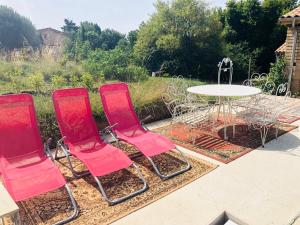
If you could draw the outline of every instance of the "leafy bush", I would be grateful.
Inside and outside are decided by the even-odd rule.
[[[128,82],[136,82],[146,80],[148,77],[148,73],[146,69],[145,68],[133,65],[129,65],[128,67],[121,67],[117,68],[117,74],[116,78],[121,81]]]
[[[51,83],[54,89],[63,87],[67,86],[67,81],[63,76],[59,75],[54,75],[53,77],[52,75],[51,82]]]
[[[74,74],[72,75],[71,75],[70,79],[70,83],[69,83],[71,87],[77,87],[80,83],[79,81],[79,77]]]
[[[287,82],[287,79],[285,75],[286,64],[284,58],[279,58],[275,63],[271,63],[270,70],[269,74],[268,79],[274,82],[276,85],[277,86],[283,83]]]
[[[86,71],[93,75],[94,79],[99,81],[103,79],[110,80],[114,79],[122,81],[133,82],[147,79],[147,74],[148,74],[147,70],[142,67],[137,66],[129,64],[130,62],[129,57],[128,59],[128,54],[118,47],[109,51],[104,51],[99,49],[90,52],[89,57],[82,63]]]
[[[17,69],[15,70],[11,73],[10,74],[10,84],[12,88],[15,93],[19,93],[24,89],[26,88],[26,83],[25,83],[23,74],[21,70]]]
[[[89,73],[86,72],[82,74],[81,79],[82,85],[90,90],[93,90],[94,80],[93,81],[93,76]]]
[[[42,89],[45,84],[44,78],[42,74],[43,73],[38,72],[31,74],[28,78],[28,82],[30,87],[34,88],[36,93],[41,93]]]

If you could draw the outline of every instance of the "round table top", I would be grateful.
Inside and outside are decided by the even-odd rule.
[[[215,96],[234,97],[239,97],[256,95],[261,93],[261,89],[255,87],[240,85],[219,84],[211,84],[207,85],[203,85],[190,87],[186,90],[191,93],[204,95],[211,96]]]

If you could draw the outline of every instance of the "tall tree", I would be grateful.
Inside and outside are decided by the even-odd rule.
[[[286,29],[277,23],[279,17],[287,11],[295,7],[297,3],[296,0],[266,0],[262,1],[256,0],[241,0],[239,1],[231,0],[227,2],[225,9],[221,12],[220,19],[224,27],[223,31],[223,35],[227,43],[227,54],[233,58],[238,69],[235,74],[240,79],[247,77],[248,61],[251,57],[254,68],[263,72],[267,72],[269,68],[270,62],[274,61],[275,56],[274,52],[278,46],[284,42],[286,34]]]
[[[125,35],[124,35],[119,32],[112,29],[106,29],[104,30],[103,30],[100,36],[100,48],[104,50],[110,50],[115,48],[120,40],[125,38]]]
[[[131,48],[133,48],[137,40],[137,38],[138,30],[132,30],[134,31],[130,31],[127,36],[127,39]]]
[[[73,21],[68,19],[64,19],[64,23],[65,23],[61,29],[67,34],[71,34],[69,35],[76,33],[77,29],[78,31],[78,26]]]
[[[11,49],[24,47],[24,45],[29,45],[33,47],[38,47],[40,43],[40,38],[36,31],[35,27],[33,25],[30,20],[20,15],[11,8],[4,6],[0,5],[0,47]]]
[[[101,41],[100,34],[101,36],[101,29],[97,24],[89,22],[81,22],[79,27],[76,26],[72,21],[66,20],[65,21],[65,26],[62,28],[69,32],[70,32],[69,38],[66,42],[65,47],[65,52],[68,58],[74,59],[78,61],[82,59],[86,58],[90,50],[94,50],[98,48],[99,48]]]
[[[89,52],[98,49],[106,50],[111,50],[117,47],[120,42],[124,49],[127,48],[128,42],[123,34],[119,32],[112,29],[106,29],[102,31],[98,24],[85,21],[86,22],[81,22],[78,27],[72,20],[65,19],[65,24],[62,28],[66,33],[70,34],[65,46],[65,52],[68,58],[74,59],[78,61],[84,59],[86,59]]]
[[[81,42],[85,42],[89,43],[90,47],[93,49],[95,49],[99,47],[101,42],[101,28],[95,23],[93,23],[85,21],[86,22],[81,22],[81,23],[78,29],[76,39]]]
[[[205,79],[207,78],[212,79],[219,58],[222,56],[223,44],[221,37],[221,25],[217,19],[215,11],[208,9],[203,1],[199,0],[175,0],[171,2],[158,1],[155,6],[156,10],[149,20],[141,26],[137,36],[137,40],[134,49],[134,54],[141,64],[145,66],[151,71],[162,70],[171,74],[191,75],[194,77]]]

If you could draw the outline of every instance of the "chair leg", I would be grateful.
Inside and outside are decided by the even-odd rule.
[[[115,142],[117,143],[118,148],[121,148],[119,140],[113,132],[110,132],[110,134]]]
[[[63,152],[65,156],[67,159],[69,165],[68,169],[69,168],[75,178],[80,178],[82,177],[90,174],[90,172],[88,171],[84,173],[80,174],[76,171],[75,170],[70,159],[70,153],[62,146],[60,146],[60,148]]]
[[[73,209],[73,214],[67,218],[54,224],[55,225],[60,225],[68,223],[73,220],[78,216],[79,212],[76,202],[74,198],[68,185],[66,183],[65,187],[67,191],[69,198],[70,198]]]
[[[177,149],[178,153],[179,151],[182,157],[182,160],[187,164],[186,167],[181,170],[175,172],[170,174],[165,175],[161,173],[156,165],[150,157],[147,157],[148,161],[149,160],[156,172],[159,176],[161,179],[165,180],[180,174],[185,172],[189,170],[190,168],[191,170],[191,166],[190,164],[184,155],[182,151],[180,151],[176,146],[176,151]]]
[[[189,129],[188,127],[188,132],[191,133],[192,131],[191,139],[193,146],[195,144],[196,140],[196,136],[192,134],[194,133],[192,132],[194,128],[189,126],[188,125]]]
[[[233,138],[235,138],[236,130],[235,124],[233,124]]]
[[[221,109],[221,103],[219,101],[218,105],[219,103],[218,107],[217,116],[217,120],[219,120],[219,116]]]
[[[136,170],[139,176],[144,185],[142,188],[125,196],[119,197],[121,198],[113,199],[109,199],[109,198],[106,193],[98,177],[94,176],[94,178],[96,182],[97,183],[101,193],[104,198],[109,204],[110,205],[114,205],[124,201],[141,193],[142,193],[148,189],[148,186],[145,179],[144,178],[140,170],[136,164],[134,162],[132,165]]]
[[[264,147],[268,131],[268,127],[267,126],[263,126],[260,130],[262,145],[263,149]]]
[[[211,121],[207,122],[210,124],[208,125],[212,124],[211,131],[211,139],[214,139],[214,133],[215,123],[215,119],[212,117],[214,116],[211,117],[212,123],[209,122]]]

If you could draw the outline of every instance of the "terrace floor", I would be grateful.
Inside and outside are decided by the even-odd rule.
[[[247,224],[252,225],[288,225],[293,218],[300,212],[300,132],[298,128],[292,131],[266,144],[264,148],[259,148],[228,164],[224,164],[201,155],[182,148],[186,153],[214,163],[220,165],[217,169],[186,186],[151,204],[113,223],[115,225],[133,225],[137,224],[150,225],[156,224],[163,225],[171,225],[175,224],[182,225],[208,225],[217,217],[225,211]],[[162,123],[156,123],[149,127],[153,128],[162,125]],[[294,108],[300,115],[300,108]],[[293,123],[300,126],[299,120]],[[300,218],[294,224],[300,224]],[[300,106],[300,101],[297,101],[297,105]]]

